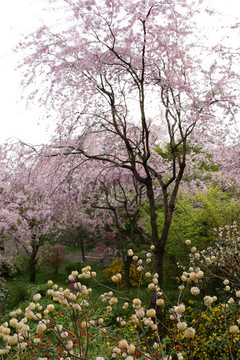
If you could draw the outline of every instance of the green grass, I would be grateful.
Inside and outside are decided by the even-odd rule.
[[[17,308],[23,303],[31,301],[32,296],[37,292],[40,292],[43,296],[46,289],[47,280],[51,280],[56,284],[64,288],[69,287],[68,276],[72,270],[76,270],[81,271],[82,266],[89,265],[91,266],[92,270],[97,272],[97,280],[105,286],[106,288],[99,286],[92,280],[86,280],[82,279],[81,282],[89,287],[93,290],[90,298],[94,303],[98,301],[100,295],[104,292],[111,291],[107,287],[117,290],[116,285],[111,281],[106,279],[102,272],[103,264],[93,263],[87,263],[85,264],[80,261],[72,262],[67,261],[62,263],[57,274],[55,274],[52,268],[48,266],[46,262],[42,262],[40,266],[38,267],[36,275],[36,280],[35,284],[30,284],[29,279],[30,275],[27,267],[19,274],[13,278],[7,279],[8,297],[6,302],[5,311],[6,315],[10,311]],[[174,280],[165,278],[163,289],[170,297],[176,296],[177,290],[176,283]],[[142,287],[140,295],[145,305],[149,306],[152,294],[151,292],[147,291],[145,287]],[[138,296],[138,289],[134,287],[130,288],[128,293],[126,293],[124,288],[120,288],[119,290],[122,295],[133,299]],[[66,249],[69,253],[70,248]]]

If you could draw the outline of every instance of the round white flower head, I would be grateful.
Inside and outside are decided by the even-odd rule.
[[[25,316],[28,320],[32,318],[34,314],[31,310],[27,310],[25,313]]]
[[[118,303],[118,299],[115,297],[113,297],[109,300],[109,304],[114,305],[112,304],[117,304]]]
[[[68,332],[64,331],[66,332],[62,332],[61,334],[61,338],[67,338],[68,336]]]
[[[104,357],[96,357],[96,359],[94,360],[105,360]]]
[[[157,299],[156,302],[157,306],[160,306],[164,305],[164,301],[161,297],[160,299]]]
[[[145,312],[143,308],[139,309],[136,311],[136,317],[139,318],[143,318],[145,316]]]
[[[203,300],[204,300],[204,304],[208,307],[210,307],[212,304],[214,300],[211,296],[205,296]]]
[[[36,304],[31,302],[28,307],[30,310],[34,310],[36,308]]]
[[[190,275],[190,279],[194,281],[197,280],[197,274],[195,272],[191,272]]]
[[[229,304],[233,304],[234,303],[234,299],[232,297],[230,298],[229,298],[228,302]]]
[[[187,327],[187,323],[185,322],[180,322],[177,324],[177,328],[181,331],[184,331]]]
[[[54,292],[54,290],[53,289],[49,289],[47,292],[48,295],[53,296]]]
[[[209,257],[205,258],[205,260],[207,265],[211,265],[212,263],[211,259]]]
[[[36,331],[38,335],[39,334],[43,333],[46,329],[46,325],[44,323],[40,322],[39,323],[37,326],[37,327]]]
[[[65,345],[68,350],[73,348],[73,342],[72,341],[68,341],[66,345]]]
[[[127,356],[126,359],[127,360],[133,360],[135,359],[131,356]]]
[[[232,325],[232,327],[231,325],[229,329],[230,333],[235,334],[237,334],[239,331],[239,327],[236,325]]]
[[[149,309],[148,311],[147,309],[146,315],[149,317],[155,317],[156,313],[155,309]]]
[[[152,244],[150,247],[151,250],[154,250],[155,248],[154,244],[153,246]]]
[[[195,253],[197,249],[195,248],[197,247],[192,247],[191,250],[192,253]]]
[[[54,309],[54,305],[52,304],[48,304],[47,307],[48,312],[49,311],[53,311]]]
[[[186,240],[185,243],[186,245],[190,245],[191,244],[191,240]]]
[[[68,278],[69,281],[74,282],[75,281],[75,277],[73,275],[69,275]]]
[[[119,347],[122,349],[126,349],[128,347],[128,343],[127,340],[123,339],[119,342]]]
[[[150,272],[146,272],[145,275],[147,277],[151,277],[151,273]]]
[[[141,306],[141,300],[139,298],[135,298],[134,300],[133,298],[133,305],[137,307]]]
[[[52,280],[48,280],[47,284],[50,286],[54,285],[53,284],[53,281]]]
[[[11,318],[9,322],[12,327],[16,327],[17,323],[18,325],[18,320],[16,318],[12,318],[12,320]]]
[[[229,306],[228,304],[223,304],[222,307],[222,309],[224,312],[228,310]]]
[[[103,318],[99,318],[98,320],[98,324],[101,325],[103,325],[104,319]]]
[[[185,310],[185,306],[183,303],[179,305],[180,306],[175,307],[175,312],[178,314],[183,314]]]
[[[127,348],[127,353],[129,354],[133,354],[135,351],[135,346],[133,344],[129,344],[129,346]]]
[[[192,287],[190,291],[191,291],[191,294],[195,296],[199,294],[200,293],[200,289],[197,287]]]
[[[81,307],[78,303],[74,303],[72,306],[73,309],[79,312],[83,309]]]
[[[153,290],[155,286],[154,283],[150,283],[149,285],[148,283],[148,288],[149,290]]]
[[[184,283],[187,279],[188,278],[184,275],[183,276],[182,274],[181,279]]]
[[[34,338],[33,340],[34,344],[39,344],[41,340],[40,338]]]
[[[84,320],[84,321],[81,322],[81,326],[83,329],[87,328],[88,324],[88,322]]]
[[[227,287],[226,285],[224,290],[228,292],[230,291],[230,286],[227,285]]]
[[[38,293],[33,296],[33,300],[37,302],[41,299],[41,294]]]
[[[152,331],[156,331],[157,329],[157,324],[153,324],[151,327]]]
[[[240,297],[240,290],[236,291],[236,295],[239,299]]]
[[[62,332],[63,326],[59,324],[57,325],[56,325],[54,329],[59,332]]]
[[[8,341],[9,345],[14,345],[18,342],[18,338],[17,334],[15,334],[11,336],[8,336]]]
[[[197,279],[200,279],[204,277],[204,272],[200,270],[197,272]]]
[[[229,280],[227,279],[226,278],[223,282],[224,285],[229,285]]]
[[[191,328],[187,328],[184,332],[186,338],[194,338],[195,335],[195,331],[196,332],[194,328],[190,327]]]
[[[133,256],[134,254],[133,255],[133,251],[134,250],[130,249],[128,251],[128,256]]]

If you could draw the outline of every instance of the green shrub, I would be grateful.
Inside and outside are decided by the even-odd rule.
[[[78,271],[82,271],[81,270],[84,265],[85,264],[81,261],[68,261],[65,265],[65,271],[69,274],[74,270]]]

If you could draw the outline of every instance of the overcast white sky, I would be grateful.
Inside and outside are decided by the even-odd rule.
[[[17,63],[17,56],[12,53],[12,50],[21,39],[22,34],[27,34],[37,29],[44,21],[51,22],[55,20],[49,17],[42,9],[47,0],[20,0],[0,1],[0,2],[0,69],[0,97],[1,101],[0,124],[0,144],[10,138],[15,137],[32,144],[38,144],[46,142],[50,137],[51,131],[51,127],[47,130],[46,128],[48,124],[47,120],[44,121],[43,113],[41,113],[37,107],[26,108],[25,102],[20,99],[21,93],[18,86],[20,79],[20,73],[14,70]],[[234,19],[240,14],[240,0],[206,0],[211,6],[224,14],[227,21]]]

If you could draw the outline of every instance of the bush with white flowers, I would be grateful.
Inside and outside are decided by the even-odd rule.
[[[11,319],[0,326],[0,359],[33,359],[40,360],[48,358],[64,360],[77,359],[85,359],[104,360],[113,358],[132,360],[136,358],[153,360],[158,359],[166,360],[195,359],[196,347],[195,340],[198,334],[198,327],[206,318],[206,314],[212,311],[212,305],[218,301],[217,297],[206,293],[204,286],[204,272],[195,261],[194,255],[198,249],[191,251],[191,260],[190,267],[181,274],[181,284],[178,284],[178,298],[174,300],[168,298],[158,284],[158,274],[151,273],[148,268],[149,261],[141,261],[142,273],[150,281],[146,290],[139,287],[137,297],[132,299],[120,292],[118,288],[112,289],[98,281],[96,272],[92,271],[90,266],[83,267],[81,272],[72,271],[68,278],[72,286],[63,288],[49,280],[47,294],[50,301],[42,306],[42,298],[40,293],[34,294],[32,300],[25,309],[18,309],[10,313]],[[235,344],[240,335],[239,331],[240,315],[239,308],[240,290],[232,290],[230,281],[225,277],[221,286],[226,300],[222,305],[222,315],[225,319],[225,339],[232,359],[236,360],[240,353]],[[189,323],[186,296],[190,297],[201,304],[198,317]],[[90,295],[94,289],[80,283],[84,278],[84,282],[89,279],[104,290],[97,302],[93,302]],[[154,294],[155,305],[150,308],[145,307],[141,298],[141,291],[149,291],[149,300]],[[108,315],[113,317],[115,313],[117,326],[113,327],[108,324],[106,320]],[[128,254],[139,263],[139,259],[130,248]],[[116,286],[120,277],[118,273],[111,279]],[[126,310],[131,311],[131,317],[127,319],[125,315]],[[146,260],[149,259],[154,246],[152,244]],[[128,329],[133,329],[138,335],[138,339]],[[234,312],[234,317],[228,317],[228,312]],[[168,320],[162,316],[163,312],[167,316]],[[46,342],[51,338],[51,346]],[[105,306],[100,308],[99,301]],[[213,259],[207,265],[211,267]],[[185,244],[190,245],[190,239]]]

